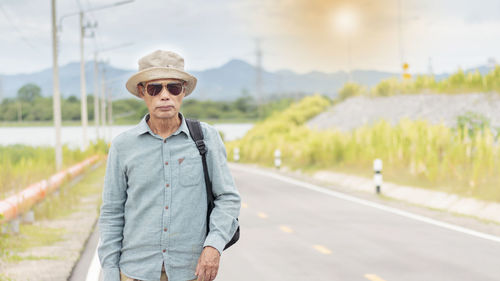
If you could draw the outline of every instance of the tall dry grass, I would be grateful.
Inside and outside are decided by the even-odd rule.
[[[283,164],[291,168],[304,170],[333,169],[372,177],[372,164],[375,157],[384,161],[384,177],[386,181],[415,185],[430,189],[439,190],[500,202],[500,168],[499,147],[495,141],[495,135],[489,127],[471,129],[466,127],[454,129],[441,125],[433,125],[425,121],[401,120],[395,127],[383,120],[373,125],[361,127],[349,132],[343,132],[334,130],[322,131],[314,131],[307,128],[305,122],[322,111],[330,104],[329,100],[318,95],[305,98],[281,113],[277,113],[262,122],[257,124],[242,139],[226,143],[229,159],[233,159],[233,148],[239,147],[241,161],[273,166],[273,151],[280,148]]]

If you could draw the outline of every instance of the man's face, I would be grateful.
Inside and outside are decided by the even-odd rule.
[[[149,113],[156,118],[163,119],[176,118],[182,104],[182,100],[185,95],[185,86],[179,95],[174,95],[166,89],[166,84],[170,83],[175,82],[183,83],[183,81],[176,79],[166,78],[168,79],[160,79],[143,82],[142,85],[138,84],[138,92],[140,96],[145,102],[148,108]],[[152,96],[146,92],[146,86],[151,83],[159,83],[164,85],[160,93],[155,96]]]

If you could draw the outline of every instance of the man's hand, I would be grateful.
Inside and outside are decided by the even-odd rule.
[[[198,260],[198,263],[196,269],[197,281],[210,281],[214,280],[216,276],[218,271],[220,258],[220,254],[218,250],[210,246],[205,246]]]

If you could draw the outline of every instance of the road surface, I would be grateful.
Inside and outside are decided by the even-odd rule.
[[[283,280],[308,280],[411,281],[476,280],[487,281],[500,280],[500,237],[451,224],[353,196],[242,165],[231,165],[232,172],[242,197],[242,207],[239,219],[241,224],[241,237],[239,242],[225,251],[221,258],[218,281]],[[95,235],[89,241],[88,251],[95,253]],[[73,281],[86,280],[83,275]],[[87,269],[91,263],[87,254]]]

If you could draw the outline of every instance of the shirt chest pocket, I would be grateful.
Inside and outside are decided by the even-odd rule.
[[[180,185],[186,187],[199,185],[202,179],[203,169],[201,156],[197,155],[195,156],[187,156],[183,158],[179,159],[179,181]]]

